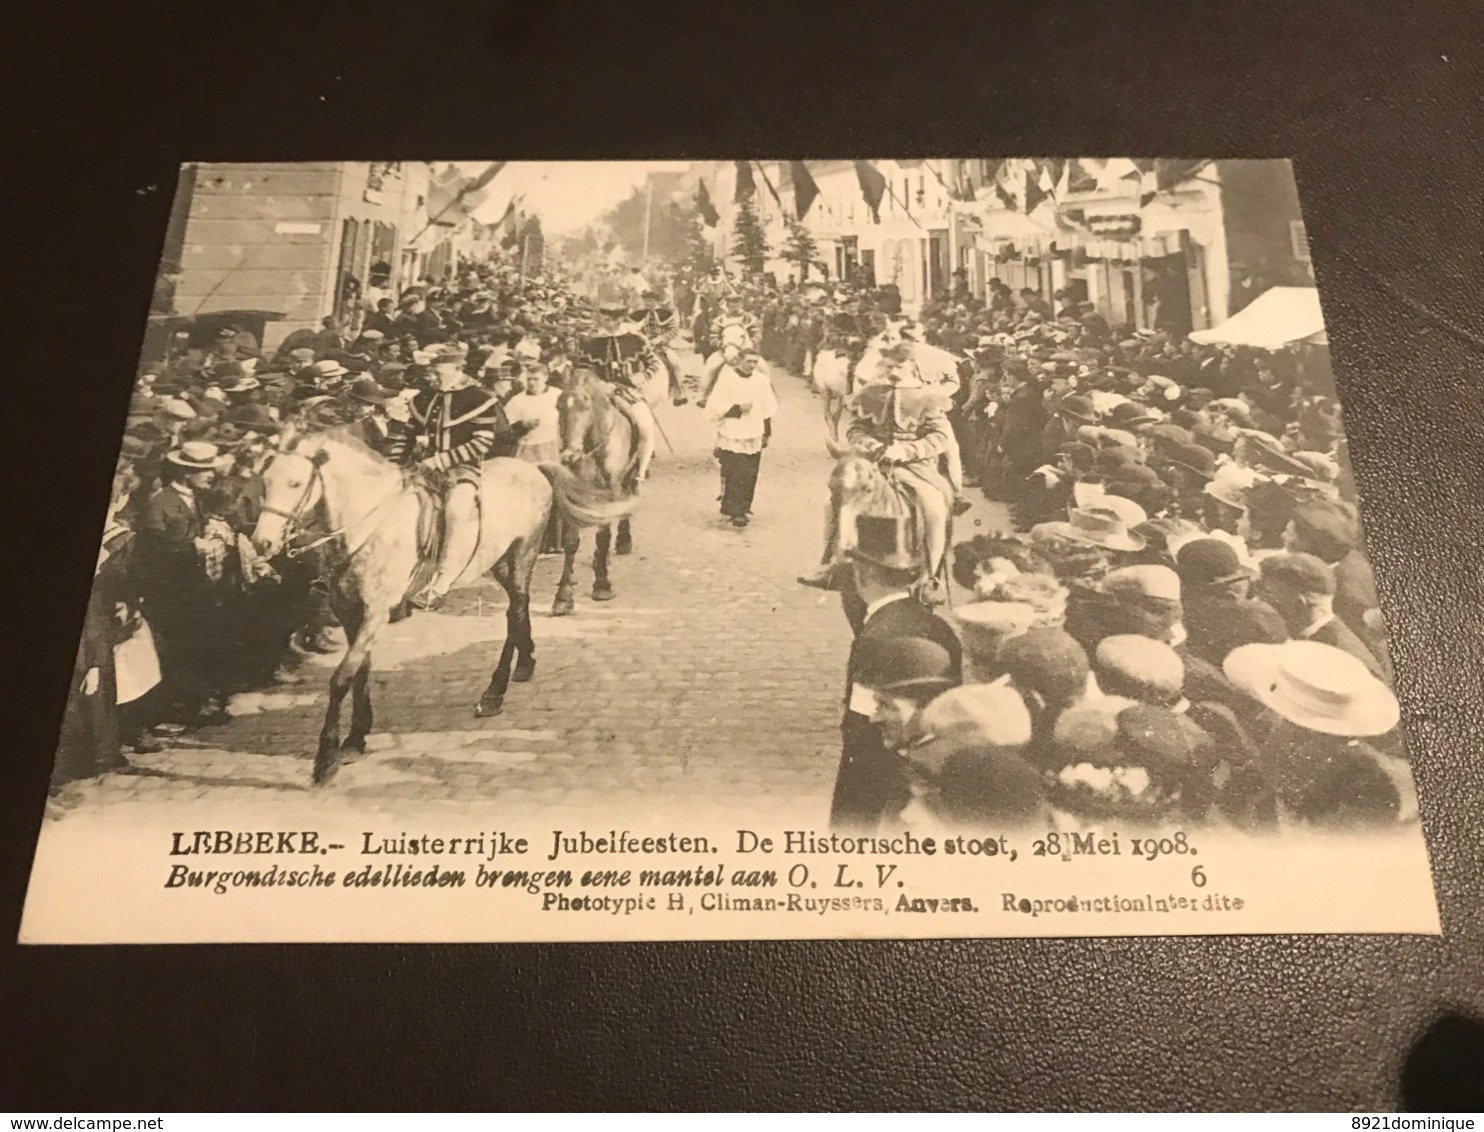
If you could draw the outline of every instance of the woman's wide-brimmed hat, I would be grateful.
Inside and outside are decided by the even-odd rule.
[[[224,461],[218,445],[204,441],[187,441],[167,454],[166,460],[177,466],[194,470],[217,470]]]
[[[1100,502],[1094,507],[1072,509],[1068,521],[1042,524],[1046,532],[1081,543],[1109,550],[1130,552],[1143,550],[1147,544],[1142,537],[1130,533],[1128,526],[1121,514]]]
[[[1302,640],[1273,644],[1247,644],[1232,650],[1223,663],[1224,672],[1236,686],[1288,721],[1306,729],[1347,738],[1376,737],[1391,731],[1400,720],[1399,704],[1390,688],[1368,670],[1362,661],[1339,648],[1312,641]]]

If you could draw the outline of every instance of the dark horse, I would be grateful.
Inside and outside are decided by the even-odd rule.
[[[558,401],[562,462],[587,492],[586,501],[576,489],[568,491],[559,515],[564,564],[552,611],[556,617],[573,613],[573,570],[582,526],[596,526],[592,599],[605,602],[617,596],[608,574],[610,548],[620,555],[631,553],[632,541],[629,516],[637,502],[638,484],[652,453],[593,367],[578,364],[568,374]],[[630,405],[629,412],[650,413],[643,401]],[[622,518],[613,519],[618,507],[623,510]],[[612,526],[618,526],[615,547]]]

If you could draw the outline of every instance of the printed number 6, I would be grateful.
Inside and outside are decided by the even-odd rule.
[[[1203,870],[1203,866],[1197,865],[1192,869],[1191,876],[1192,884],[1197,888],[1206,886],[1206,877]]]

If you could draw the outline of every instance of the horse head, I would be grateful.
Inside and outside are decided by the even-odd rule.
[[[260,513],[252,535],[253,545],[264,558],[271,558],[281,550],[294,529],[304,524],[324,499],[324,479],[320,469],[330,455],[323,447],[301,442],[292,447],[283,447],[273,455],[261,473],[264,491]]]
[[[562,462],[570,466],[579,463],[593,448],[588,439],[603,408],[607,403],[607,396],[594,370],[586,365],[575,365],[567,375],[558,399],[559,429]]]

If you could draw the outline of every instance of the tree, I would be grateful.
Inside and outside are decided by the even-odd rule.
[[[789,231],[781,252],[782,258],[798,267],[799,271],[798,280],[801,284],[807,281],[811,267],[818,263],[818,249],[812,234],[807,227],[798,220],[790,219],[787,221]]]
[[[707,236],[699,215],[694,210],[684,214],[683,224],[687,243],[689,247],[689,254],[686,261],[696,277],[708,275],[714,266],[714,259],[711,242]]]
[[[764,273],[768,251],[765,233],[758,218],[753,197],[747,196],[737,206],[734,226],[735,248],[733,256],[741,265],[746,276],[756,278]]]
[[[676,216],[668,201],[640,187],[602,218],[627,254],[636,261],[645,251],[646,209],[648,213],[648,252],[651,259],[679,263],[687,259],[691,251],[684,225]]]

